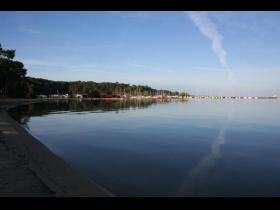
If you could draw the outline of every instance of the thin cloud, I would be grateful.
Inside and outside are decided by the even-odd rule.
[[[25,25],[19,25],[18,28],[18,30],[24,33],[35,34],[41,34],[41,31],[37,29],[31,28]]]
[[[108,11],[108,13],[113,15],[117,15],[123,18],[135,18],[142,19],[151,18],[151,12],[141,11],[132,11],[134,12],[126,11]]]
[[[32,29],[30,29],[25,30],[29,33],[34,34],[40,34],[42,33],[38,30]]]
[[[222,43],[223,37],[219,32],[216,27],[216,26],[213,22],[208,16],[206,12],[188,12],[188,14],[191,19],[199,29],[203,35],[204,35],[210,39],[211,39],[212,43],[212,48],[214,52],[215,52],[219,59],[219,60],[224,67],[227,67],[228,65],[226,59],[226,55],[227,53],[225,49],[223,48]]]
[[[37,66],[48,66],[52,64],[52,63],[47,62],[43,60],[36,59],[24,58],[17,58],[17,60],[18,60],[24,64],[24,65]]]
[[[211,67],[203,66],[195,66],[194,69],[204,71],[210,71],[221,72],[225,70],[222,68]]]
[[[128,66],[139,68],[148,67],[146,65],[135,63],[127,63]]]
[[[214,52],[217,56],[219,60],[223,67],[225,67],[229,74],[229,75],[233,75],[230,69],[229,68],[226,57],[227,53],[223,46],[223,37],[221,33],[217,30],[217,27],[215,23],[211,20],[207,13],[208,12],[187,12],[187,13],[190,18],[199,29],[201,33],[212,41],[212,48]]]
[[[130,67],[136,70],[146,70],[151,72],[160,73],[165,73],[165,74],[174,72],[174,70],[168,69],[162,69],[161,67],[148,65],[146,64],[142,64],[133,62],[129,62],[124,64],[125,66]]]

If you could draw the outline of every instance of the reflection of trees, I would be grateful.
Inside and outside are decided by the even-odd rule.
[[[12,117],[16,120],[22,124],[26,124],[29,122],[29,118],[33,116],[43,116],[53,112],[60,113],[67,112],[69,111],[74,113],[77,112],[101,112],[114,111],[118,112],[120,110],[131,109],[137,109],[146,108],[154,104],[163,103],[167,103],[171,100],[140,100],[134,99],[136,100],[81,100],[83,101],[75,100],[56,100],[33,104],[18,107],[10,110],[9,112]]]

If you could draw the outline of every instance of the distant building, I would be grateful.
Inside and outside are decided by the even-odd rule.
[[[52,94],[48,96],[49,98],[62,99],[68,99],[69,97],[69,95],[68,94],[62,95],[64,94]]]
[[[75,97],[79,99],[82,99],[83,97],[83,95],[81,94],[76,94]]]
[[[37,98],[44,99],[48,98],[47,97],[47,95],[44,95],[40,94],[42,95],[37,95]]]
[[[68,99],[69,98],[69,94],[65,94],[64,96],[63,94],[63,98]]]

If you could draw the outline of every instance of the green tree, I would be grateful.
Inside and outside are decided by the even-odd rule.
[[[2,96],[11,97],[25,97],[28,92],[28,85],[26,80],[25,79],[26,74],[27,70],[24,67],[23,63],[16,61],[13,60],[15,56],[15,50],[4,50],[0,44],[0,93]]]
[[[182,92],[178,95],[183,98],[184,98],[190,95],[186,92]]]

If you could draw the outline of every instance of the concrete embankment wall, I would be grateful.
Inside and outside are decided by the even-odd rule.
[[[44,184],[57,196],[88,196],[101,197],[114,196],[114,195],[101,186],[93,182],[93,181],[82,175],[71,167],[63,160],[52,152],[38,140],[25,130],[22,126],[9,116],[6,110],[25,104],[41,102],[42,100],[35,99],[27,100],[22,99],[20,100],[0,100],[0,119],[1,123],[5,125],[6,132],[2,129],[1,133],[9,144],[13,146],[19,153],[23,154],[28,162],[29,167]]]

